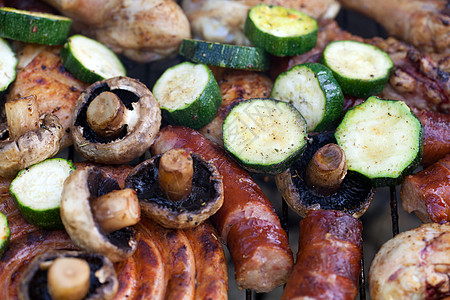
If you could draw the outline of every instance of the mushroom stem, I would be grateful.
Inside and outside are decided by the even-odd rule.
[[[88,263],[83,259],[81,259],[72,257],[56,258],[48,270],[47,276],[48,286],[48,290],[52,298],[56,300],[76,300],[83,299],[88,293],[90,285],[90,268]]]
[[[32,95],[27,97],[21,98],[5,103],[5,109],[9,133],[9,136],[13,139],[21,136],[29,131],[34,131],[39,128],[40,116],[38,109],[38,105],[36,100],[36,96]]]
[[[312,191],[318,195],[323,196],[328,196],[336,193],[339,189],[344,178],[347,173],[347,167],[345,153],[337,144],[328,144],[317,150],[307,167],[305,174],[305,182]]]
[[[125,123],[124,116],[125,106],[117,95],[111,92],[106,91],[101,93],[92,100],[87,109],[87,121],[90,127],[98,134],[104,136],[113,136],[120,133]]]
[[[158,180],[161,188],[165,193],[168,199],[172,201],[180,201],[188,197],[191,192],[192,187],[193,169],[193,160],[189,152],[184,149],[171,149],[163,154],[160,159],[158,170],[159,171]]]
[[[135,190],[129,188],[121,190],[116,190],[94,199],[91,205],[94,216],[100,227],[106,232],[112,232],[138,223],[140,219],[140,205]]]

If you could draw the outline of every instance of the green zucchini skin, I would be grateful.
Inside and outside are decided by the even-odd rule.
[[[411,174],[419,165],[422,157],[424,138],[424,131],[423,126],[420,121],[414,113],[404,102],[395,100],[385,99],[381,99],[375,96],[371,96],[363,103],[348,110],[341,123],[335,131],[335,137],[339,146],[343,148],[346,153],[349,171],[353,171],[360,174],[370,179],[374,187],[378,187],[395,186],[401,183],[405,177]],[[390,172],[389,176],[379,176],[368,173],[369,171],[353,168],[346,151],[347,147],[343,141],[347,134],[352,134],[359,135],[363,140],[366,133],[364,132],[367,127],[362,127],[363,130],[357,130],[354,126],[352,131],[347,129],[347,124],[350,123],[352,118],[361,118],[352,116],[363,114],[365,107],[377,102],[384,106],[395,105],[400,105],[404,111],[405,115],[409,118],[406,122],[418,129],[416,136],[411,136],[415,142],[411,150],[413,155],[405,164],[403,169],[386,169]],[[400,138],[393,137],[393,140],[388,141],[393,144],[389,147],[390,151],[405,156],[412,156],[406,151],[400,152],[396,149],[402,146]],[[375,153],[381,151],[382,145],[367,145],[368,151]],[[366,114],[360,123],[369,122],[376,122],[376,116]],[[392,119],[401,118],[396,114],[395,107],[390,110],[388,109],[386,114]],[[381,126],[371,130],[377,130],[384,131]],[[387,127],[386,131],[392,132],[391,127]],[[385,137],[380,135],[379,139],[381,140]],[[382,160],[378,162],[382,165],[384,161]],[[401,135],[407,135],[407,132]],[[390,125],[380,124],[386,126]]]
[[[302,12],[292,9],[282,8],[280,7],[260,4],[250,10],[247,16],[244,26],[244,33],[254,46],[262,48],[271,54],[277,56],[292,56],[302,54],[309,51],[315,47],[317,38],[318,30],[317,21]],[[313,24],[309,33],[295,36],[276,36],[266,32],[258,28],[253,19],[254,18],[258,18],[258,14],[253,16],[253,11],[265,6],[266,6],[270,9],[276,8],[285,10],[286,12],[300,16],[302,18],[310,20]]]
[[[7,249],[10,242],[10,237],[11,233],[6,216],[2,213],[0,211],[0,231],[1,229],[0,238],[0,258]]]
[[[163,119],[170,124],[177,125],[186,126],[197,130],[205,126],[213,120],[222,102],[222,95],[218,84],[211,70],[206,65],[198,64],[198,67],[203,66],[203,70],[207,71],[208,80],[201,94],[191,103],[182,107],[178,107],[175,109],[170,109],[166,107],[161,99],[159,99],[159,94],[156,88],[160,84],[160,80],[156,81],[153,91],[154,95],[159,103]],[[169,69],[188,66],[195,67],[196,64],[189,62],[184,62]],[[165,75],[164,73],[161,77]]]
[[[240,46],[210,42],[188,39],[184,39],[181,44],[179,51],[179,54],[196,63],[202,63],[208,65],[228,68],[261,71],[267,71],[270,66],[270,55],[261,48],[254,47]]]
[[[2,8],[0,11],[0,36],[14,40],[30,43],[34,43],[48,45],[60,45],[64,43],[70,31],[72,20],[68,18],[59,16],[54,16],[57,18],[52,18],[52,15],[46,13],[47,17],[43,17],[29,12],[22,13],[22,11],[8,8]]]
[[[60,55],[63,63],[66,69],[73,75],[78,79],[84,82],[88,83],[92,83],[103,80],[103,77],[96,73],[92,72],[84,67],[82,63],[72,54],[70,45],[66,43],[60,50]]]
[[[269,98],[255,98],[243,101],[234,106],[225,119],[223,125],[223,138],[225,150],[243,167],[249,171],[254,173],[277,174],[283,172],[293,164],[303,153],[307,145],[306,122],[302,115],[289,103]],[[265,113],[263,108],[252,109],[251,105],[258,102],[263,103],[268,107],[272,108]],[[272,148],[279,148],[279,151],[275,150],[278,154],[284,152],[283,156],[273,160],[270,156]],[[283,115],[277,113],[283,109],[290,112],[288,116],[293,118],[287,121],[282,119]],[[248,145],[243,148],[235,145],[234,143]],[[294,139],[289,137],[294,132],[298,132]],[[250,158],[247,152],[256,152]],[[277,133],[273,133],[272,129],[281,129]],[[235,117],[235,112],[241,116]],[[258,149],[255,151],[251,150],[251,148]],[[279,133],[279,137],[273,135]],[[295,128],[286,126],[294,126],[295,123]]]
[[[335,79],[332,72],[324,65],[317,63],[304,63],[293,67],[278,76],[274,83],[274,86],[271,93],[271,97],[282,101],[289,102],[294,105],[307,120],[309,120],[307,114],[316,113],[315,111],[305,111],[301,108],[301,104],[296,102],[295,100],[284,96],[283,94],[285,90],[282,83],[283,77],[301,72],[305,68],[310,70],[314,73],[320,88],[325,98],[325,110],[320,122],[312,127],[308,124],[308,132],[318,132],[326,130],[336,126],[341,118],[343,114],[344,96],[339,84]],[[302,98],[302,101],[310,100],[315,100],[315,98],[305,99]]]

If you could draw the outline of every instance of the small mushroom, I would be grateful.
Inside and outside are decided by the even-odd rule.
[[[81,251],[59,250],[51,250],[35,257],[28,266],[21,278],[18,293],[19,299],[25,300],[52,299],[56,300],[103,299],[101,300],[113,299],[118,289],[118,279],[113,265],[109,259],[103,255]]]
[[[74,108],[74,123],[71,129],[75,149],[88,160],[108,164],[122,164],[130,161],[140,156],[152,145],[161,124],[161,114],[159,106],[149,89],[145,85],[134,79],[126,77],[116,77],[97,82],[88,87],[80,96]]]
[[[59,152],[64,131],[57,117],[51,114],[39,114],[34,96],[30,96],[12,101],[5,104],[5,109],[7,120],[7,126],[1,125],[0,136],[0,177],[12,178],[22,169],[51,157],[55,155]]]
[[[93,166],[77,168],[65,181],[62,193],[60,209],[62,221],[67,232],[75,244],[85,250],[102,254],[106,256],[113,262],[121,261],[132,255],[136,249],[135,231],[130,226],[137,223],[140,219],[140,208],[138,199],[134,190],[129,189],[121,190],[116,180],[108,176],[100,169]]]
[[[358,218],[367,210],[374,195],[375,191],[371,184],[370,180],[350,171],[347,172],[345,155],[341,148],[337,145],[332,132],[326,132],[310,135],[310,139],[306,149],[302,156],[286,171],[277,175],[275,179],[278,189],[289,206],[302,217],[306,216],[307,212],[311,210],[323,209],[342,210]]]
[[[204,221],[216,212],[223,205],[223,188],[222,177],[213,165],[194,153],[190,153],[183,149],[173,149],[143,162],[135,167],[125,180],[125,187],[136,190],[143,213],[161,225],[168,228],[187,228],[196,226]]]

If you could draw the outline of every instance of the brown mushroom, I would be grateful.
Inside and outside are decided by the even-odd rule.
[[[51,157],[55,155],[59,152],[64,131],[57,117],[50,114],[39,114],[34,96],[30,96],[12,101],[5,104],[5,110],[7,118],[7,132],[5,125],[1,126],[3,129],[0,138],[0,177],[12,178],[22,169]]]
[[[97,82],[88,87],[80,96],[75,106],[74,113],[74,123],[71,128],[72,137],[76,151],[90,161],[109,164],[120,164],[128,162],[142,155],[152,144],[161,125],[161,113],[158,104],[150,91],[145,85],[134,79],[126,77],[116,77]]]
[[[121,261],[132,255],[136,249],[136,242],[134,229],[130,225],[136,224],[140,218],[140,209],[137,197],[134,191],[126,190],[121,191],[117,181],[107,175],[100,169],[93,166],[77,168],[65,181],[62,193],[60,209],[62,221],[67,232],[75,244],[85,250],[102,254],[106,256],[113,262]],[[124,208],[117,210],[117,206]]]
[[[354,216],[352,217],[358,218],[367,210],[374,195],[375,191],[371,184],[370,180],[362,176],[352,172],[347,172],[345,154],[336,143],[332,132],[325,132],[310,135],[309,141],[305,151],[301,157],[286,171],[277,175],[275,179],[278,189],[289,206],[303,218],[311,210],[323,209],[342,210]]]
[[[223,205],[223,188],[222,177],[213,165],[194,153],[190,153],[183,149],[172,149],[167,152],[151,158],[136,166],[130,173],[125,181],[125,186],[136,190],[140,203],[142,212],[154,221],[167,228],[187,228],[197,226],[216,212]]]
[[[21,278],[18,293],[19,299],[26,300],[53,299],[57,300],[64,299],[100,299],[104,300],[113,299],[118,289],[118,279],[113,265],[109,259],[103,255],[79,251],[67,250],[51,250],[35,257],[28,266]]]

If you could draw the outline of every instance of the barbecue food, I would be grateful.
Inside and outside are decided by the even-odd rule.
[[[232,0],[225,1],[209,0],[183,0],[182,7],[189,19],[194,37],[206,40],[231,44],[244,45],[251,45],[243,33],[246,16],[250,8],[260,3],[271,5],[278,5],[299,10],[317,19],[332,19],[338,14],[340,7],[339,3],[334,0],[307,1],[303,0],[246,0],[242,1]]]
[[[450,221],[450,153],[440,160],[429,166],[425,169],[415,174],[407,176],[402,184],[400,194],[403,208],[410,213],[413,212],[419,217],[422,222],[426,223],[430,222],[443,223]]]
[[[223,147],[222,128],[223,122],[226,117],[233,106],[242,101],[253,98],[265,98],[269,97],[273,83],[264,73],[228,69],[221,74],[216,75],[222,95],[222,103],[214,119],[208,124],[199,130],[199,132],[212,141]]]
[[[446,113],[450,112],[450,54],[428,54],[422,53],[412,46],[391,37],[387,39],[383,39],[378,37],[366,39],[353,35],[339,27],[335,21],[327,21],[320,24],[316,46],[314,49],[304,54],[287,58],[276,58],[272,63],[271,76],[274,80],[279,74],[295,65],[307,62],[319,62],[324,48],[329,42],[337,40],[347,40],[349,39],[373,44],[389,54],[394,63],[394,67],[389,80],[384,89],[379,96],[385,99],[402,100],[410,106],[419,109],[426,109]],[[344,104],[344,108],[358,103],[365,99],[356,99],[345,94],[347,103]]]
[[[64,0],[44,0],[63,14],[73,19],[73,27],[76,31],[93,38],[104,44],[119,54],[123,54],[133,60],[140,62],[148,62],[172,56],[176,53],[183,38],[190,38],[190,25],[182,10],[174,0],[146,0],[132,1],[116,0],[112,1],[106,0],[78,0],[74,1]]]
[[[64,130],[64,135],[61,144],[62,149],[72,144],[69,129],[73,121],[72,112],[76,102],[80,94],[88,85],[78,80],[63,67],[59,53],[59,47],[46,47],[33,44],[26,44],[18,53],[19,60],[18,65],[18,71],[16,79],[11,86],[7,97],[7,101],[13,101],[16,99],[34,95],[38,104],[38,110],[42,113],[54,114],[59,120]]]
[[[389,0],[385,1],[357,0],[338,0],[345,7],[366,15],[379,23],[387,30],[388,34],[396,37],[414,45],[421,50],[427,52],[434,52],[450,54],[450,13],[448,1],[444,0]]]
[[[358,292],[358,279],[361,268],[362,248],[362,223],[349,215],[340,211],[326,210],[316,210],[309,213],[300,223],[299,249],[296,262],[281,299],[355,299]]]
[[[369,276],[370,297],[375,300],[382,299],[447,299],[450,295],[450,224],[445,224],[441,225],[437,224],[426,224],[417,228],[400,233],[383,245],[376,255],[370,267]]]
[[[281,227],[280,221],[271,204],[250,176],[231,159],[226,154],[220,147],[206,139],[199,133],[191,129],[184,127],[167,126],[161,130],[151,149],[152,154],[157,155],[173,148],[182,148],[202,156],[214,164],[223,178],[224,192],[224,201],[220,210],[213,216],[213,220],[223,241],[227,243],[232,258],[235,265],[235,273],[236,281],[239,287],[250,289],[260,292],[267,292],[286,282],[293,264],[292,252],[288,244],[287,234]]]

